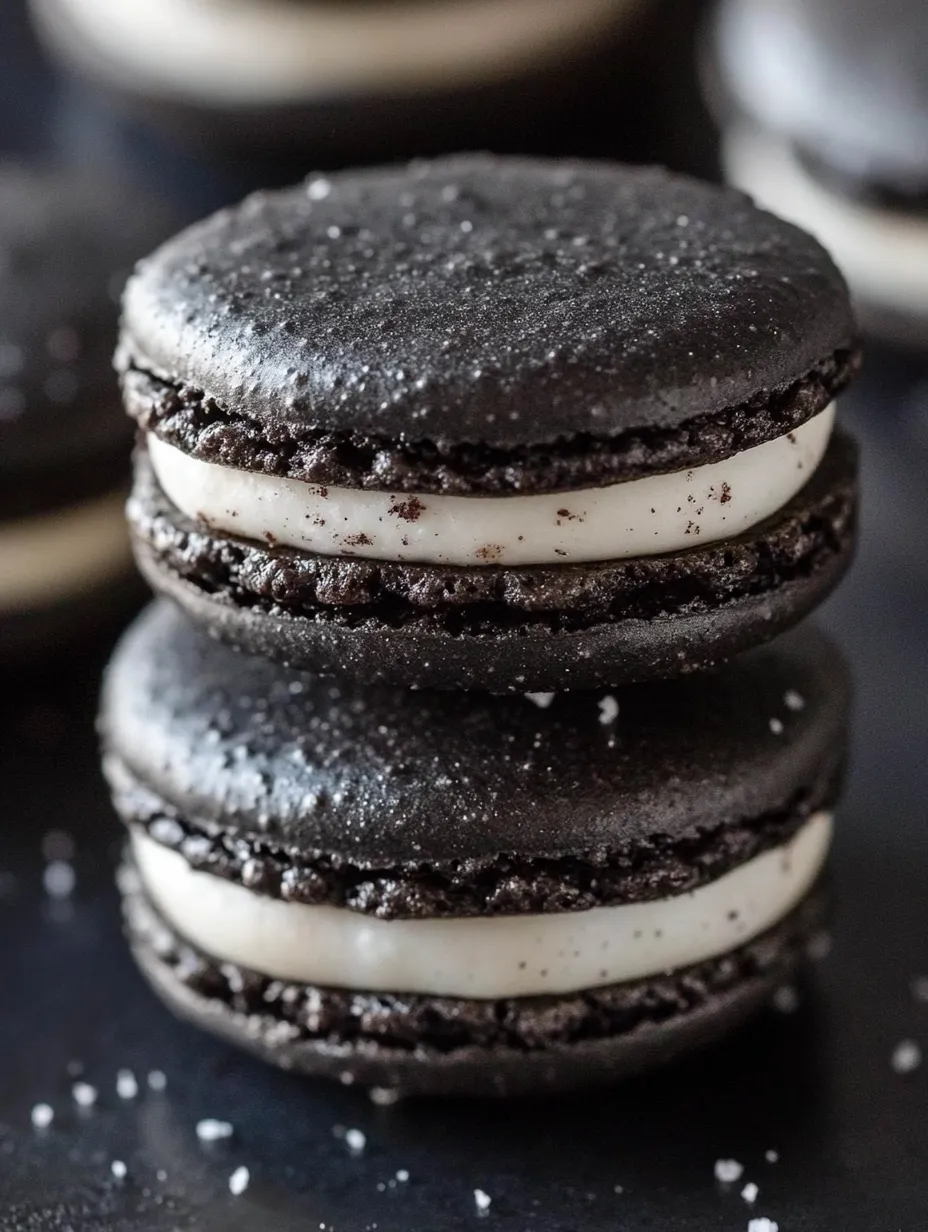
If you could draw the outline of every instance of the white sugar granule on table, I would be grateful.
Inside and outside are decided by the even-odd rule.
[[[231,1194],[236,1197],[241,1195],[248,1187],[250,1180],[250,1173],[248,1168],[244,1166],[240,1166],[229,1176],[228,1186]]]
[[[159,1070],[153,1070],[148,1073],[147,1078],[148,1087],[153,1091],[158,1092],[162,1092],[166,1089],[167,1081],[165,1074]]]
[[[345,1131],[344,1139],[350,1151],[356,1153],[360,1153],[364,1151],[366,1144],[366,1137],[362,1131],[356,1128],[350,1128]]]
[[[83,1108],[89,1108],[95,1106],[98,1096],[97,1089],[90,1084],[85,1082],[76,1082],[72,1088],[72,1096],[76,1104]]]
[[[782,720],[777,717],[771,717],[769,720],[769,730],[775,735],[783,735],[784,727]]]
[[[541,709],[545,709],[549,707],[553,701],[555,696],[554,692],[531,692],[523,695]]]
[[[111,1173],[115,1179],[122,1180],[126,1178],[127,1174],[127,1166],[122,1160],[112,1160],[110,1167]]]
[[[726,1184],[732,1184],[738,1181],[741,1177],[744,1171],[743,1166],[740,1162],[732,1159],[720,1159],[715,1162],[714,1169],[715,1178],[721,1183]]]
[[[805,700],[802,695],[795,690],[791,689],[786,691],[783,697],[783,701],[788,710],[794,712],[798,712],[804,709],[805,705]]]
[[[899,1074],[911,1073],[921,1065],[922,1057],[921,1048],[915,1040],[902,1040],[894,1049],[891,1058],[891,1064],[894,1071]]]
[[[62,860],[54,860],[47,864],[43,872],[43,885],[46,892],[52,898],[61,899],[69,897],[73,891],[76,881],[75,871],[71,864]]]
[[[139,1089],[137,1080],[133,1072],[127,1069],[120,1069],[117,1074],[116,1081],[116,1091],[119,1098],[125,1100],[130,1100],[136,1098]]]
[[[196,1137],[202,1142],[213,1142],[230,1139],[233,1135],[234,1129],[231,1123],[211,1118],[205,1118],[196,1123]]]
[[[482,1214],[487,1213],[491,1205],[492,1198],[486,1192],[478,1188],[473,1191],[474,1195],[474,1200],[477,1211]]]
[[[813,936],[806,945],[806,954],[812,960],[817,962],[822,961],[830,955],[832,948],[832,939],[831,934],[825,931],[821,931]]]
[[[30,1114],[32,1125],[38,1129],[44,1129],[49,1127],[54,1119],[54,1112],[51,1106],[46,1103],[38,1103],[32,1109]]]
[[[766,1217],[751,1218],[748,1224],[747,1232],[779,1232],[779,1227],[776,1222]]]
[[[619,705],[614,696],[606,695],[598,702],[599,710],[599,720],[600,724],[607,726],[613,723],[619,715]]]
[[[774,1009],[783,1014],[793,1014],[799,1009],[799,997],[795,988],[790,985],[782,985],[773,993],[772,1002]]]
[[[759,1192],[758,1186],[752,1182],[748,1182],[741,1191],[741,1196],[749,1205],[755,1202]]]
[[[400,1093],[396,1088],[390,1088],[374,1087],[369,1090],[368,1094],[371,1102],[377,1106],[383,1107],[390,1106],[398,1102],[401,1098]]]
[[[779,1153],[773,1149],[768,1149],[765,1153],[765,1159],[768,1163],[773,1164],[777,1163],[779,1159]]]

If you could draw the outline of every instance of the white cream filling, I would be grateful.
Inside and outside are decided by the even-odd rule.
[[[751,194],[764,207],[811,232],[828,249],[847,278],[854,294],[864,302],[928,318],[928,223],[923,219],[865,205],[841,197],[818,184],[802,165],[786,140],[746,125],[731,127],[723,137],[723,159],[727,180]]]
[[[787,844],[762,854],[703,887],[670,899],[562,914],[385,921],[340,908],[289,903],[259,895],[239,885],[191,868],[181,856],[136,830],[131,838],[142,882],[162,914],[189,942],[212,956],[275,978],[351,989],[483,998],[560,994],[642,978],[694,964],[731,951],[770,928],[801,900],[822,868],[831,841],[832,815],[822,811],[812,816]]]
[[[83,592],[120,574],[129,565],[130,553],[124,517],[124,496],[120,491],[76,506],[65,507],[50,513],[0,524],[0,611],[28,611]]]
[[[641,0],[432,0],[379,6],[352,2],[287,4],[266,0],[59,0],[34,0],[40,12],[47,7],[51,24],[56,8],[63,9],[70,23],[123,72],[157,84],[163,90],[217,104],[280,101],[353,92],[421,89],[503,77],[525,64],[558,59],[572,48],[595,44],[619,14],[633,10]]]
[[[165,494],[186,516],[244,538],[293,547],[320,554],[455,565],[527,565],[609,560],[675,551],[735,536],[780,509],[809,479],[825,452],[834,422],[834,404],[792,432],[713,464],[591,489],[531,496],[414,496],[316,485],[233,469],[194,459],[150,434],[147,442],[154,471]]]

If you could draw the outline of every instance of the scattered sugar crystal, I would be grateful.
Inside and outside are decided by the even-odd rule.
[[[753,1204],[758,1196],[759,1190],[757,1185],[752,1182],[748,1182],[741,1191],[741,1197],[749,1204]]]
[[[478,1188],[474,1190],[474,1199],[477,1211],[482,1214],[488,1213],[492,1199],[485,1191]]]
[[[69,897],[74,889],[76,878],[73,866],[64,860],[54,860],[47,864],[43,872],[43,885],[46,893],[52,898],[61,899]]]
[[[38,1129],[44,1129],[49,1127],[54,1119],[54,1112],[51,1106],[46,1103],[38,1103],[31,1109],[31,1121],[33,1126]]]
[[[623,1185],[617,1184],[613,1186],[613,1193],[621,1195],[624,1191]]]
[[[127,1174],[127,1166],[122,1160],[114,1160],[111,1162],[110,1169],[113,1177],[118,1180],[124,1180]]]
[[[778,717],[771,717],[769,720],[769,730],[775,735],[781,735],[784,730],[784,724]]]
[[[402,1183],[408,1182],[410,1174],[407,1169],[399,1169],[396,1173],[396,1180]]]
[[[802,695],[795,690],[791,689],[786,691],[783,697],[783,701],[788,710],[794,712],[798,712],[804,709],[805,705],[805,700]]]
[[[806,947],[806,952],[809,958],[814,961],[821,961],[828,957],[831,952],[832,946],[832,936],[826,931],[820,931],[813,936],[809,941]]]
[[[234,1196],[240,1196],[248,1187],[250,1180],[250,1173],[248,1168],[244,1166],[240,1166],[230,1175],[228,1183],[230,1193]]]
[[[718,1181],[724,1184],[731,1184],[737,1182],[741,1177],[743,1173],[743,1165],[739,1162],[732,1159],[720,1159],[715,1162],[714,1169],[715,1176]]]
[[[310,200],[317,201],[325,199],[330,195],[332,187],[331,182],[324,178],[319,178],[309,181],[307,187],[307,195]]]
[[[616,699],[610,695],[605,695],[599,702],[599,721],[602,725],[607,726],[613,723],[619,715],[619,705]]]
[[[182,826],[175,820],[171,818],[158,818],[149,826],[149,834],[155,841],[170,847],[179,845],[185,839],[185,832]]]
[[[356,1128],[350,1128],[345,1131],[344,1138],[349,1150],[356,1153],[360,1153],[364,1151],[366,1144],[366,1136],[362,1131]]]
[[[892,1053],[891,1062],[894,1072],[901,1074],[911,1073],[920,1066],[922,1059],[921,1049],[918,1043],[913,1040],[905,1040],[898,1043]]]
[[[554,700],[555,693],[551,692],[530,692],[525,694],[526,698],[542,709],[548,708]]]
[[[747,1232],[779,1232],[778,1224],[774,1221],[766,1217],[753,1218],[749,1221]]]
[[[915,1000],[924,1003],[928,1003],[928,976],[917,976],[912,979],[910,984],[912,995]]]
[[[777,1151],[773,1149],[768,1149],[765,1153],[765,1158],[768,1163],[773,1164],[777,1163],[779,1159],[779,1155]]]
[[[389,1106],[399,1101],[400,1097],[399,1091],[394,1088],[373,1087],[369,1091],[369,1097],[372,1103],[378,1106]]]
[[[799,997],[795,988],[791,985],[782,985],[775,992],[772,999],[773,1007],[779,1012],[785,1014],[795,1013],[799,1007]]]
[[[147,1080],[147,1084],[152,1091],[158,1092],[162,1092],[166,1089],[167,1083],[165,1074],[159,1070],[153,1070],[148,1073]]]
[[[213,1142],[230,1139],[233,1135],[234,1129],[231,1123],[211,1118],[204,1118],[196,1124],[196,1135],[201,1142]]]
[[[138,1094],[138,1083],[133,1071],[126,1069],[120,1069],[117,1074],[116,1083],[116,1089],[118,1097],[125,1100],[135,1099]]]
[[[76,1082],[72,1088],[72,1096],[74,1100],[80,1107],[89,1108],[95,1105],[98,1095],[97,1089],[90,1084],[85,1082]]]

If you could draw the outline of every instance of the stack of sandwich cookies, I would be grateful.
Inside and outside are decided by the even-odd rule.
[[[556,116],[582,89],[590,72],[606,80],[607,66],[616,72],[615,52],[640,15],[641,0],[459,0],[365,0],[339,4],[326,0],[244,0],[203,4],[200,0],[135,0],[130,10],[119,0],[32,0],[31,8],[47,44],[68,66],[180,134],[260,153],[313,150],[334,155],[343,163],[348,152],[386,160],[393,154],[494,143],[516,136],[536,141],[539,118]]]
[[[844,756],[850,685],[840,657],[822,634],[800,630],[716,673],[616,691],[506,698],[354,686],[237,654],[190,624],[171,604],[159,603],[141,618],[121,643],[106,678],[101,724],[106,774],[131,840],[123,886],[128,934],[141,967],[160,995],[182,1015],[291,1069],[411,1092],[504,1093],[580,1086],[619,1076],[708,1041],[740,1022],[790,976],[821,919],[820,881]]]
[[[131,560],[123,515],[131,441],[112,375],[111,356],[119,293],[135,259],[165,234],[163,211],[150,211],[114,183],[101,195],[99,183],[84,176],[7,164],[0,165],[0,527],[0,657],[7,663],[73,643],[111,618],[128,596]]]
[[[761,204],[812,232],[828,247],[848,277],[865,326],[893,341],[924,348],[928,334],[928,55],[928,13],[920,0],[894,0],[878,6],[861,0],[726,0],[719,10],[714,29],[714,55],[707,79],[724,127],[723,151],[728,179],[753,194]]]
[[[857,366],[854,326],[843,280],[819,244],[734,193],[654,170],[472,156],[312,180],[285,192],[259,195],[183,233],[141,266],[127,290],[119,357],[126,403],[141,430],[129,524],[145,577],[215,634],[248,650],[302,668],[406,686],[524,691],[594,687],[675,675],[723,661],[795,624],[824,598],[848,567],[855,537],[856,463],[853,445],[834,425],[834,400]]]
[[[834,427],[834,401],[858,363],[846,287],[822,247],[738,194],[644,168],[469,157],[313,179],[287,192],[259,195],[181,234],[140,266],[127,288],[117,365],[139,438],[129,520],[139,566],[164,595],[125,637],[108,670],[100,719],[105,771],[129,837],[122,886],[127,932],[140,967],[177,1012],[287,1068],[408,1092],[500,1093],[577,1087],[624,1075],[716,1038],[752,1013],[793,972],[822,916],[821,881],[845,751],[849,688],[841,658],[819,633],[788,631],[832,589],[850,562],[855,535],[856,461],[853,443]]]

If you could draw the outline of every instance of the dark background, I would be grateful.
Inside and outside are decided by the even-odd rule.
[[[917,1232],[928,1227],[928,1008],[912,994],[911,979],[928,973],[928,751],[924,745],[928,699],[928,495],[928,362],[871,347],[864,375],[841,408],[864,447],[864,529],[859,564],[821,619],[837,633],[854,663],[858,691],[853,765],[833,862],[837,904],[833,952],[816,966],[793,1015],[770,1010],[732,1041],[668,1070],[599,1094],[535,1104],[408,1103],[376,1108],[363,1093],[311,1084],[271,1070],[175,1021],[146,990],[122,942],[112,874],[119,834],[97,772],[92,721],[103,648],[53,671],[4,681],[0,690],[0,995],[0,1228],[2,1232],[203,1229],[285,1232],[424,1232],[494,1226],[514,1232],[742,1230],[752,1215],[768,1215],[783,1232]],[[245,190],[251,170],[176,151],[55,78],[38,57],[12,0],[0,12],[0,149],[122,165],[194,215]],[[693,104],[691,42],[697,5],[656,5],[647,68],[627,84],[635,101],[619,123],[592,99],[576,148],[711,171],[710,131]],[[76,841],[77,888],[69,901],[52,901],[42,892],[43,836],[59,828]],[[195,1122],[206,1115],[230,1120],[237,1130],[233,1142],[206,1148],[196,1140]],[[893,1071],[890,1055],[904,1038],[923,1043],[926,1066],[905,1077]],[[69,1098],[77,1062],[100,1093],[97,1107],[82,1113]],[[718,1158],[735,1158],[745,1165],[743,1181],[726,1192],[713,1178]],[[114,1076],[123,1066],[134,1070],[143,1088],[134,1102],[117,1099]],[[29,1110],[40,1100],[54,1105],[57,1119],[45,1133],[32,1129]],[[230,1197],[227,1177],[241,1163],[252,1172],[246,1195]],[[367,1149],[353,1156],[335,1127],[360,1127]],[[163,1095],[145,1089],[144,1075],[158,1068],[168,1077]],[[738,1194],[747,1179],[761,1189],[753,1209]],[[475,1187],[493,1198],[487,1217],[475,1210]],[[127,1163],[126,1181],[111,1178],[112,1159]]]

